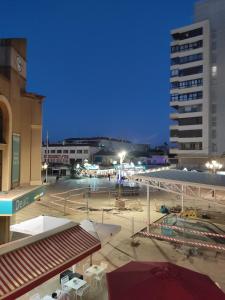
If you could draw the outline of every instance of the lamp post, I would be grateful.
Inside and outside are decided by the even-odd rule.
[[[45,170],[45,181],[47,184],[47,174],[48,168],[48,164],[46,162],[42,165],[42,169]]]
[[[44,169],[46,170],[46,184],[47,182],[47,176],[48,178],[47,174],[48,175],[47,171],[48,173],[48,155],[49,151],[48,148],[49,140],[48,136],[48,132],[47,130],[46,137],[46,161],[44,165]]]
[[[212,170],[212,173],[215,174],[216,174],[218,170],[220,170],[223,166],[223,165],[215,160],[210,161],[212,162],[207,161],[205,165],[208,170]]]
[[[125,152],[127,151],[120,151],[122,152],[118,153],[118,156],[120,159],[119,175],[119,198],[121,195],[121,178],[122,172],[123,162],[127,153]]]

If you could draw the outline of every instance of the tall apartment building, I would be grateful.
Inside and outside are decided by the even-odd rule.
[[[182,166],[195,167],[201,168],[206,161],[211,158],[221,159],[225,151],[225,42],[225,0],[206,0],[195,3],[195,12],[194,23],[188,26],[182,27],[171,31],[171,51],[170,106],[172,110],[170,116],[172,123],[170,127],[170,141],[172,145],[170,152],[178,155],[179,163]]]

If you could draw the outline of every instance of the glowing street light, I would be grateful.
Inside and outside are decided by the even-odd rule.
[[[213,173],[216,174],[218,169],[219,171],[223,166],[223,165],[215,160],[210,161],[212,162],[207,161],[205,165],[207,169],[212,170]]]
[[[122,152],[118,153],[118,157],[120,158],[120,164],[122,164],[124,160],[127,153],[126,151],[120,151]]]
[[[48,164],[45,162],[43,166],[42,164],[42,169],[45,170],[48,168]]]

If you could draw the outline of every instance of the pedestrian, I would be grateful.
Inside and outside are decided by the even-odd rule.
[[[57,294],[56,292],[53,292],[51,297],[53,298],[51,299],[58,299]]]
[[[108,178],[110,182],[111,177],[110,173],[108,173]]]

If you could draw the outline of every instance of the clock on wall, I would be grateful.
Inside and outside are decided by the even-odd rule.
[[[22,58],[18,55],[16,60],[17,66],[18,73],[19,72],[21,72],[23,67]]]

